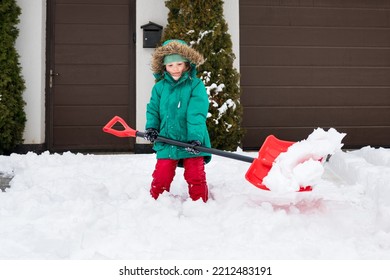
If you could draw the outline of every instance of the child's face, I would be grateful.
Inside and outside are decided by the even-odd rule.
[[[173,62],[166,65],[166,71],[171,74],[172,77],[176,80],[178,80],[181,76],[187,69],[186,63],[184,62]]]

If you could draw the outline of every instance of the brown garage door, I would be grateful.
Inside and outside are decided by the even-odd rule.
[[[128,150],[134,147],[133,141],[128,138],[117,138],[102,132],[102,127],[115,115],[119,115],[134,126],[135,120],[135,72],[134,44],[133,40],[135,16],[135,1],[123,0],[53,0],[48,2],[49,25],[50,29],[49,35],[48,100],[48,146],[51,151],[107,151]]]
[[[376,0],[347,0],[343,1],[325,0],[307,1],[295,0],[283,1],[261,0],[240,0],[240,52],[242,99],[244,110],[243,125],[247,132],[242,145],[247,149],[258,149],[267,135],[273,134],[283,139],[296,141],[306,138],[315,127],[333,127],[342,132],[346,132],[345,147],[356,148],[368,145],[390,147],[390,1]]]

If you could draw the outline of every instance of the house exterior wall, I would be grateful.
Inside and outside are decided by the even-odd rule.
[[[45,68],[46,36],[46,0],[16,0],[22,11],[20,18],[19,29],[19,36],[16,42],[16,47],[20,56],[20,62],[22,69],[22,74],[25,81],[26,89],[24,93],[24,99],[26,103],[25,110],[27,116],[27,120],[24,135],[24,144],[43,144],[45,141]]]
[[[20,32],[16,43],[16,47],[20,55],[20,62],[22,69],[22,73],[26,83],[26,89],[24,93],[24,97],[26,104],[25,109],[27,116],[27,121],[24,133],[24,144],[42,144],[46,142],[45,135],[45,84],[46,42],[46,0],[16,0],[22,10],[19,27]],[[165,0],[137,0],[136,5],[136,88],[137,93],[136,100],[136,124],[138,129],[143,130],[145,123],[145,111],[152,87],[154,83],[154,79],[150,70],[150,60],[153,49],[142,48],[142,31],[141,26],[151,21],[161,25],[165,27],[167,23],[168,10],[165,6]],[[229,33],[231,34],[233,43],[233,50],[237,58],[235,62],[235,67],[239,70],[239,0],[225,0],[225,18],[229,26]],[[137,138],[137,143],[143,143],[143,139]]]

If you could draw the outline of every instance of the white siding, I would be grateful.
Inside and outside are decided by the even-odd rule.
[[[19,31],[19,36],[16,43],[16,47],[20,55],[20,63],[22,67],[22,74],[25,80],[26,85],[26,89],[24,93],[24,99],[26,103],[25,110],[27,117],[26,127],[24,133],[24,144],[41,144],[45,142],[45,62],[46,44],[45,40],[46,36],[46,0],[16,0],[22,11],[20,18]]]

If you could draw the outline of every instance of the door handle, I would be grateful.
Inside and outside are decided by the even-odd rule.
[[[53,77],[58,76],[59,76],[59,73],[55,72],[51,69],[50,68],[49,81],[49,87],[52,88],[53,84]]]

